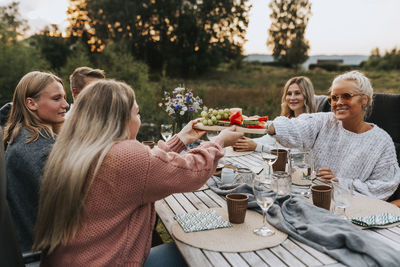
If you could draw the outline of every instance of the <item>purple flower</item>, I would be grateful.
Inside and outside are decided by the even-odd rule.
[[[194,109],[191,105],[189,108],[189,111],[194,111]]]

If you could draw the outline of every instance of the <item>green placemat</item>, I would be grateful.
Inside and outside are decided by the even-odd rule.
[[[365,227],[383,226],[395,223],[400,222],[400,216],[394,215],[396,214],[386,213],[380,213],[382,214],[377,214],[369,216],[360,217],[356,217],[351,219],[352,223]]]
[[[196,212],[185,214],[177,215],[174,217],[181,226],[186,233],[190,232],[194,232],[206,230],[210,230],[220,228],[231,227],[233,226],[214,210],[207,211],[201,212]]]

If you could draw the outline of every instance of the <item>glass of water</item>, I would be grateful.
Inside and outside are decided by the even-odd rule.
[[[351,205],[352,200],[353,196],[353,190],[354,188],[352,179],[346,179],[340,178],[336,181],[332,179],[331,181],[333,188],[333,190],[332,199],[335,205],[335,213],[337,214],[344,219],[348,219],[345,213],[346,212],[346,208]]]
[[[161,124],[161,135],[165,142],[167,142],[172,136],[173,128],[172,130],[172,125],[170,124]]]
[[[314,172],[314,166],[313,159],[311,151],[302,152],[298,151],[292,151],[290,154],[292,181],[296,188],[295,192],[307,197],[311,196],[310,186],[311,187]]]

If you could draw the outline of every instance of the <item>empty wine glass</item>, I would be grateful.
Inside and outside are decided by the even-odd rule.
[[[254,196],[258,205],[259,205],[262,210],[263,214],[263,227],[254,229],[254,233],[261,236],[268,236],[272,235],[276,232],[268,227],[266,221],[266,215],[268,210],[272,204],[273,204],[276,197],[276,193],[269,187],[269,183],[267,183],[267,180],[262,178],[257,177],[253,179],[253,190]]]
[[[167,142],[172,136],[172,125],[170,124],[161,124],[161,135],[164,140],[165,141]]]
[[[341,178],[336,181],[335,180],[331,180],[332,186],[333,186],[333,190],[332,199],[335,205],[335,210],[338,215],[344,219],[348,219],[345,213],[347,207],[351,204],[352,200],[353,190],[353,180],[351,179],[343,179]]]

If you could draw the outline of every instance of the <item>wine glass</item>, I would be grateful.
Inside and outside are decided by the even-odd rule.
[[[166,143],[172,136],[172,125],[170,124],[161,124],[161,133],[162,137]]]
[[[345,179],[341,178],[336,181],[335,180],[331,180],[332,186],[333,186],[333,190],[332,199],[335,205],[335,210],[338,215],[342,218],[347,220],[347,216],[345,214],[346,208],[350,205],[352,201],[353,189],[353,180],[351,179]],[[342,210],[339,213],[338,210]]]
[[[259,205],[262,210],[263,214],[263,227],[254,229],[254,233],[261,236],[268,236],[272,235],[276,232],[268,227],[266,223],[266,215],[268,210],[272,204],[273,204],[276,197],[276,193],[269,187],[269,183],[267,183],[267,180],[262,178],[257,177],[253,179],[253,190],[254,196],[258,205]]]
[[[211,141],[218,136],[219,132],[220,131],[207,131],[206,135],[209,141]]]
[[[278,157],[278,155],[272,151],[275,149],[275,145],[270,146],[266,146],[262,145],[261,152],[261,156],[264,161],[267,162],[268,168],[268,176],[269,182],[271,181],[272,177],[272,171],[273,173],[272,165],[277,161]]]

